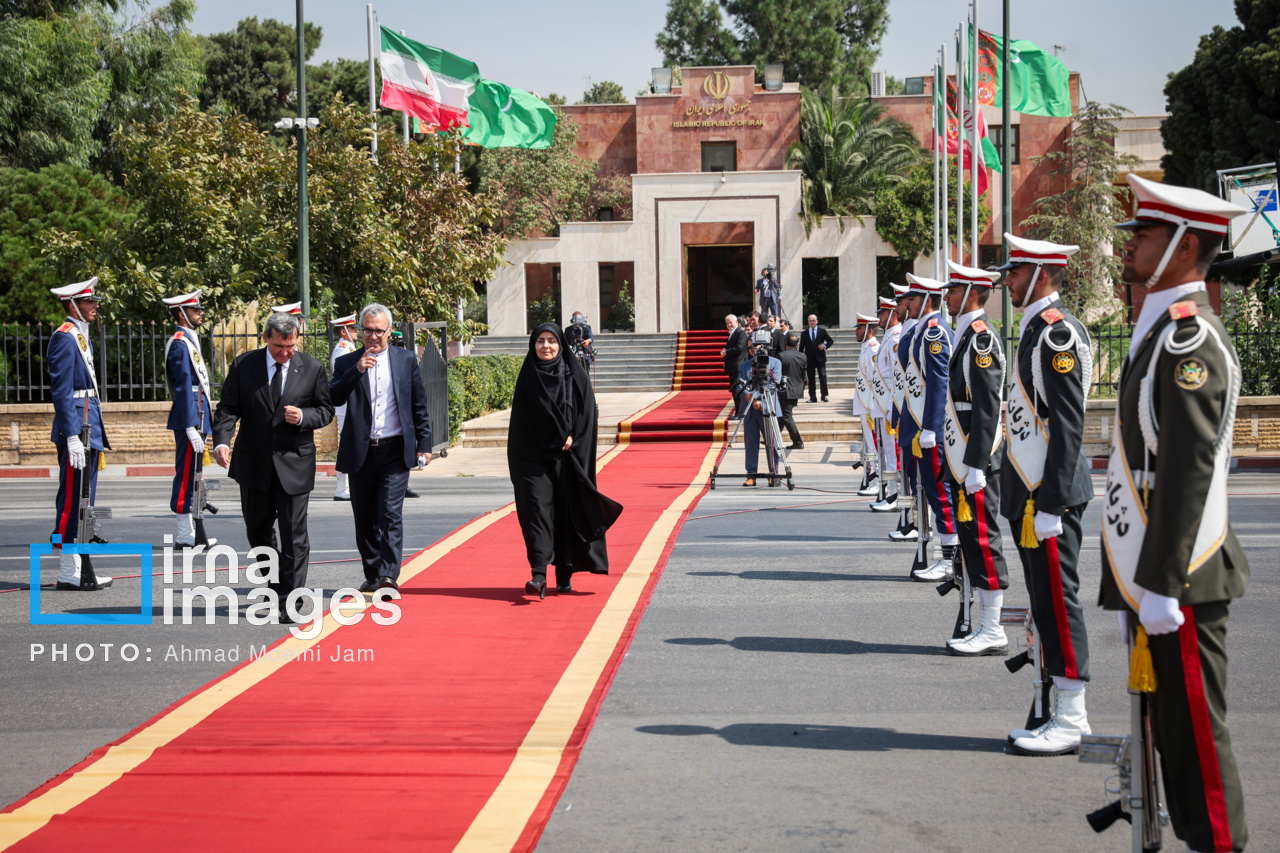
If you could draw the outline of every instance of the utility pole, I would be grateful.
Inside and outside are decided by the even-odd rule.
[[[304,0],[296,0],[297,63],[298,203],[298,235],[297,268],[298,291],[303,316],[310,316],[309,273],[309,229],[307,183],[307,117],[305,71]]]

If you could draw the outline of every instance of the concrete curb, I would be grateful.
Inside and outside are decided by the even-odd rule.
[[[173,466],[157,465],[110,465],[99,473],[99,478],[148,477],[172,477],[176,474]],[[57,467],[35,466],[0,466],[0,479],[56,479],[58,475]],[[335,476],[335,463],[317,463],[317,474],[327,476]],[[208,477],[225,477],[227,473],[226,469],[216,465],[211,465],[204,468]]]

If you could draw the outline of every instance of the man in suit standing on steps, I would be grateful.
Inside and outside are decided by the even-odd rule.
[[[792,443],[787,449],[791,450],[804,449],[804,444],[793,416],[793,410],[796,403],[803,395],[805,381],[806,359],[798,350],[799,337],[795,332],[785,333],[785,348],[778,356],[787,385],[785,393],[780,398],[782,417],[779,422],[787,431]]]
[[[725,317],[726,328],[728,332],[728,339],[721,353],[731,392],[738,378],[738,367],[743,353],[746,349],[747,338],[745,330],[739,325],[736,315],[730,314]],[[734,393],[734,411],[738,410],[738,396]]]
[[[817,403],[816,394],[818,384],[815,380],[815,371],[821,386],[821,398],[823,402],[828,402],[828,389],[826,373],[826,351],[832,347],[834,342],[828,331],[819,325],[816,315],[808,316],[808,326],[801,334],[799,351],[805,354],[807,361],[807,372],[809,391],[809,402]]]

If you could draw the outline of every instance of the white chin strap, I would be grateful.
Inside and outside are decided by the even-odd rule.
[[[188,328],[195,329],[196,327],[188,314],[187,314],[185,306],[179,308],[180,313],[185,321]]]
[[[1157,286],[1161,277],[1178,246],[1189,225],[1186,219],[1180,221],[1176,230],[1155,272],[1142,286],[1149,288]]]
[[[968,299],[973,285],[969,283],[966,287],[962,301],[960,312],[953,318],[953,329],[958,322],[958,317],[968,311],[967,306]]]
[[[67,300],[68,301],[69,315],[74,315],[75,319],[81,322],[87,322],[80,313],[75,298]]]
[[[1031,278],[1019,308],[1025,310],[1030,303],[1033,292],[1039,275],[1044,265],[1038,262],[1034,268]]]

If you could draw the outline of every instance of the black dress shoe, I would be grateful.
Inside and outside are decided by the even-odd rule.
[[[768,487],[778,487],[782,485],[781,479],[770,479],[768,483]]]
[[[828,402],[828,398],[827,396],[823,396],[821,399],[822,402]]]
[[[282,625],[289,625],[298,624],[286,611],[282,610],[278,615],[277,624]]]
[[[811,398],[807,401],[810,403],[815,403],[819,401],[815,398]]]
[[[786,448],[789,450],[795,450],[804,449],[804,445],[803,442],[796,442],[791,444]]]
[[[409,487],[406,487],[405,498],[418,498],[421,496],[416,491]]]
[[[377,580],[376,588],[379,589],[387,588],[398,589],[398,584],[396,580],[388,576],[380,576]]]
[[[556,588],[557,593],[561,593],[568,592],[572,591],[571,583],[567,583],[561,584],[557,583]]]
[[[544,578],[535,577],[525,583],[525,591],[531,595],[537,595],[540,600],[545,599],[546,582]]]
[[[376,580],[366,580],[359,586],[359,591],[363,593],[369,593],[373,592],[378,588],[378,584]]]

